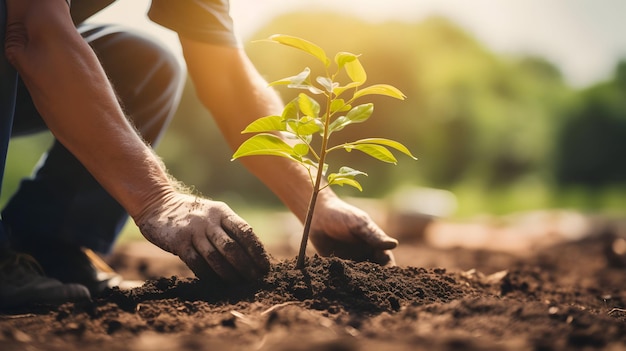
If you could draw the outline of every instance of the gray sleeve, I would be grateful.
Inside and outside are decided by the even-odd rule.
[[[148,16],[152,21],[176,32],[180,35],[188,38],[212,44],[236,47],[241,47],[240,43],[233,30],[233,21],[229,13],[229,0],[152,0]]]

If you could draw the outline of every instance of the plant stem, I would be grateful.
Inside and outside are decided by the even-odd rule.
[[[296,264],[296,269],[303,269],[305,265],[306,250],[315,207],[318,195],[320,191],[325,160],[327,152],[328,142],[328,133],[330,121],[330,108],[332,99],[331,95],[328,95],[328,100],[326,106],[326,118],[324,122],[324,131],[322,141],[321,149],[318,162],[318,169],[307,211],[299,252]]]
[[[317,179],[321,177],[318,176],[316,179],[316,185],[313,190],[309,203],[304,227],[298,256],[296,266],[297,269],[303,269],[305,265],[306,248],[307,246],[309,234],[313,216],[315,205],[319,191],[318,183]],[[318,174],[322,174],[319,171]]]

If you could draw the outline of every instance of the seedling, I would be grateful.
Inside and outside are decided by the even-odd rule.
[[[315,44],[301,38],[285,35],[273,35],[266,40],[294,48],[313,56],[323,64],[324,74],[311,79],[311,69],[307,67],[296,75],[270,83],[270,86],[285,85],[289,88],[304,90],[295,98],[286,104],[280,116],[275,115],[259,118],[247,126],[241,133],[257,133],[241,144],[233,156],[233,160],[245,156],[270,155],[288,158],[302,165],[308,172],[312,187],[312,192],[308,208],[296,267],[300,269],[304,267],[306,248],[318,193],[331,185],[348,185],[362,191],[362,185],[354,178],[367,173],[346,166],[340,167],[337,172],[328,174],[324,182],[323,178],[330,166],[326,163],[327,154],[340,150],[350,151],[357,150],[383,162],[396,164],[397,160],[389,149],[394,149],[415,159],[409,150],[399,142],[382,138],[371,138],[330,146],[329,141],[332,134],[340,131],[350,124],[362,123],[369,119],[373,112],[374,106],[371,102],[352,105],[367,95],[383,95],[402,100],[406,97],[399,89],[387,84],[378,84],[362,87],[366,81],[367,75],[356,54],[345,52],[338,52],[334,57],[335,73],[330,73],[332,61],[328,58],[324,50]],[[317,134],[321,139],[321,145],[317,151],[312,145],[313,139]],[[324,101],[322,106],[311,96],[315,96]],[[349,80],[346,84],[339,83],[340,79]]]

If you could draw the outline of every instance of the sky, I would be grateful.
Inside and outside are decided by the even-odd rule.
[[[622,58],[626,58],[626,1],[620,0],[393,0],[231,0],[231,15],[235,22],[236,31],[244,41],[249,40],[252,35],[276,16],[293,11],[305,11],[332,10],[354,15],[373,22],[395,21],[416,22],[433,15],[440,15],[448,18],[466,30],[494,52],[505,54],[534,54],[545,58],[558,66],[570,84],[579,87],[584,87],[607,78],[612,74],[615,64]],[[145,16],[150,0],[118,0],[115,4],[90,20],[96,22],[117,23],[147,31],[160,38],[175,51],[180,52],[175,35],[150,22]]]

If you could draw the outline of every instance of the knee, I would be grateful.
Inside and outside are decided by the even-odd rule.
[[[139,131],[146,140],[152,143],[157,139],[170,120],[177,106],[182,90],[185,71],[181,63],[173,53],[157,41],[138,32],[125,30],[116,26],[102,26],[93,28],[78,27],[83,36],[92,46],[109,78],[123,107]]]
[[[141,33],[116,26],[101,26],[89,28],[78,27],[81,33],[94,49],[109,77],[116,89],[123,89],[127,86],[132,87],[137,94],[141,88],[153,88],[148,90],[155,94],[158,90],[167,91],[169,86],[182,84],[183,69],[181,64],[174,54],[158,41]]]

